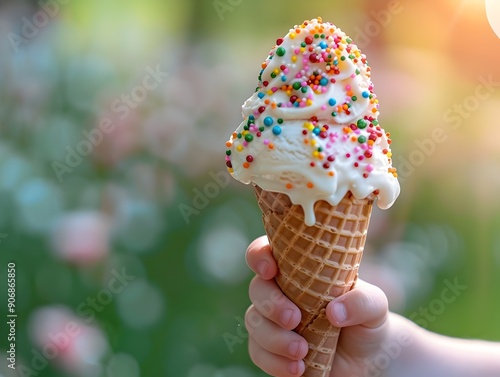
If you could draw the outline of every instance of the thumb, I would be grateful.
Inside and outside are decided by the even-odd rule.
[[[388,304],[387,297],[381,289],[362,280],[358,280],[354,289],[339,297],[334,300],[327,305],[326,312],[327,317],[332,324],[339,327],[362,325],[368,328],[374,328],[378,327],[384,323],[388,314]]]

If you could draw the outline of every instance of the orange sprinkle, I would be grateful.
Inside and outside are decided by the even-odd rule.
[[[273,102],[271,105],[271,106],[274,110],[277,106],[276,102]]]
[[[264,101],[266,105],[269,105],[270,101],[271,100],[267,99]]]
[[[292,189],[293,187],[294,186],[290,183],[287,183],[286,186],[287,189]]]
[[[312,182],[308,182],[307,185],[308,188],[313,188],[314,186]]]
[[[237,138],[237,134],[235,131],[232,135],[233,139],[236,139]]]
[[[226,147],[228,147],[228,148],[232,146],[232,142],[231,141],[227,141],[226,143]]]
[[[308,144],[309,142],[309,140],[308,139],[304,139],[304,144]]]
[[[356,136],[352,136],[351,139],[351,141],[355,142],[357,139],[357,137]]]
[[[327,174],[332,177],[334,176],[334,172],[332,171],[331,171]]]
[[[372,113],[376,113],[378,110],[376,108],[372,108]]]
[[[244,168],[247,169],[251,166],[250,165],[248,162],[244,162],[243,165]]]
[[[273,143],[269,143],[268,146],[269,149],[274,149],[274,144]]]
[[[264,70],[267,66],[266,62],[263,62],[261,66]]]

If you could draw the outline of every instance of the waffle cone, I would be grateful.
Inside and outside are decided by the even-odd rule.
[[[312,226],[307,226],[304,221],[304,213],[301,206],[292,204],[287,194],[263,190],[256,185],[255,190],[259,206],[263,214],[263,223],[279,270],[276,280],[281,290],[301,309],[302,319],[295,331],[304,337],[309,345],[309,351],[305,359],[306,370],[303,376],[310,377],[329,377],[341,328],[333,327],[326,317],[325,308],[330,301],[352,289],[357,278],[359,266],[362,256],[374,198],[356,199],[349,191],[338,205],[333,206],[324,201],[317,201],[314,208],[316,223]]]

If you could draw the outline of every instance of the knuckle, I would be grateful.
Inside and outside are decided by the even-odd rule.
[[[251,305],[247,310],[245,314],[245,325],[250,335],[253,335],[258,327],[261,326],[264,320],[262,316],[257,310],[255,307],[255,305]]]

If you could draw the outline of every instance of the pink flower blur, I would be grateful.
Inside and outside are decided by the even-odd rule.
[[[29,324],[29,333],[32,341],[38,349],[39,359],[51,361],[54,365],[69,374],[76,376],[96,376],[100,368],[100,360],[108,350],[108,343],[102,331],[98,328],[87,324],[75,315],[66,306],[47,306],[36,310],[31,316]]]
[[[111,226],[110,221],[105,214],[95,211],[79,211],[64,215],[59,221],[54,231],[53,238],[54,252],[62,259],[73,264],[86,266],[94,264],[99,262],[107,256],[110,250],[110,232]]]

